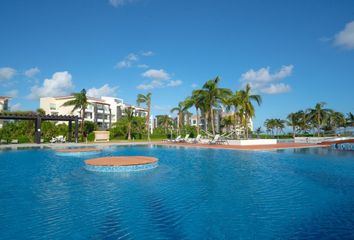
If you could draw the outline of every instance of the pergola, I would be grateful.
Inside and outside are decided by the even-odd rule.
[[[68,122],[68,141],[72,143],[72,123],[74,120],[75,124],[75,141],[77,144],[78,140],[78,124],[79,118],[78,116],[66,115],[42,115],[34,113],[24,114],[26,113],[22,114],[7,112],[3,112],[5,113],[0,113],[0,119],[11,120],[31,120],[35,122],[35,142],[38,144],[42,143],[41,142],[41,125],[42,121],[64,121]]]

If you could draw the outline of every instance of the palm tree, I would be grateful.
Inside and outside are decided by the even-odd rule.
[[[150,119],[151,101],[151,93],[149,93],[145,95],[141,94],[138,94],[137,99],[137,103],[139,107],[141,103],[145,103],[147,107],[146,125],[148,138],[148,141],[150,141]]]
[[[297,128],[301,127],[300,126],[301,120],[301,113],[300,111],[298,112],[290,113],[287,117],[287,125],[292,127],[293,137],[295,140]]]
[[[81,134],[81,140],[83,140],[84,130],[84,125],[85,111],[89,104],[88,101],[86,94],[86,90],[82,88],[81,92],[77,93],[73,93],[73,99],[71,100],[69,100],[62,105],[63,106],[73,106],[71,113],[79,109],[80,110],[81,120],[82,118],[80,130]]]
[[[177,112],[178,118],[178,130],[179,134],[182,128],[183,128],[184,122],[184,116],[187,110],[189,105],[186,106],[186,102],[179,102],[178,106],[171,109],[171,113]]]
[[[164,126],[163,127],[165,130],[165,132],[166,134],[169,127],[170,125],[171,127],[172,122],[171,118],[167,115],[161,115],[163,116],[159,116],[158,121],[158,125]]]
[[[323,102],[320,102],[319,104],[318,102],[312,110],[311,108],[307,110],[308,114],[310,120],[312,120],[314,125],[317,129],[317,134],[319,138],[320,136],[320,129],[322,125],[323,125],[325,121],[329,116],[329,115],[332,111],[331,109],[327,109],[323,107],[327,104]]]
[[[236,135],[236,129],[237,125],[242,119],[241,115],[240,114],[240,108],[242,101],[240,91],[236,91],[233,95],[232,93],[229,98],[224,99],[224,106],[225,106],[227,111],[230,111],[232,107],[233,109],[233,127]]]
[[[125,118],[127,122],[127,136],[128,140],[131,140],[132,125],[134,124],[134,120],[135,120],[133,109],[130,107],[124,109],[125,117]]]
[[[230,130],[230,126],[234,125],[233,124],[233,116],[229,115],[230,116],[226,116],[222,118],[221,122],[224,127],[225,125],[225,127],[228,133]]]
[[[192,93],[192,96],[187,98],[185,101],[185,103],[186,107],[190,107],[194,106],[196,111],[197,122],[196,123],[197,131],[197,135],[199,135],[200,131],[200,123],[199,108],[200,110],[203,106],[203,95],[201,95],[199,91],[194,90]]]
[[[259,138],[259,136],[262,132],[262,128],[260,127],[258,127],[255,132],[257,134],[257,138]]]
[[[267,131],[271,133],[272,136],[274,136],[274,130],[277,126],[277,124],[276,119],[266,119],[264,123],[265,128],[266,126]]]
[[[238,94],[240,99],[240,110],[244,115],[244,126],[246,135],[246,139],[248,139],[248,127],[249,119],[255,116],[255,110],[253,105],[252,102],[256,102],[259,106],[261,104],[262,100],[261,96],[257,95],[251,94],[251,85],[247,84],[244,90],[240,90]]]
[[[215,132],[214,113],[214,107],[218,107],[223,100],[232,94],[231,90],[226,88],[219,88],[218,85],[220,81],[219,77],[214,78],[216,79],[209,80],[203,85],[202,89],[198,90],[195,90],[196,94],[201,96],[205,102],[207,106],[207,107],[206,111],[208,111],[207,115],[211,123],[212,131],[215,136]]]
[[[276,125],[277,130],[278,128],[278,136],[280,133],[284,133],[283,130],[285,127],[285,125],[286,121],[281,119],[275,119]]]
[[[346,122],[347,122],[347,126],[354,126],[354,116],[350,111],[347,115]]]
[[[330,113],[329,118],[329,124],[331,128],[335,130],[336,129],[340,127],[345,127],[346,125],[346,119],[343,113],[334,111],[335,112]]]

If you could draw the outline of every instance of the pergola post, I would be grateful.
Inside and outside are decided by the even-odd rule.
[[[75,142],[78,143],[78,127],[79,123],[78,118],[77,116],[75,119]]]
[[[38,144],[42,143],[41,142],[41,117],[39,116],[38,115],[35,121],[35,142]]]
[[[71,142],[72,142],[72,121],[70,120],[68,124],[68,141]]]

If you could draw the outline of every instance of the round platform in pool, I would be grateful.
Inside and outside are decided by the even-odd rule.
[[[116,156],[112,157],[106,157],[91,159],[85,161],[87,170],[106,172],[117,172],[134,171],[145,170],[153,168],[157,166],[158,159],[153,157],[139,156]]]

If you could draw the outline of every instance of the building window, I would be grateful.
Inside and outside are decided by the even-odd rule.
[[[50,103],[50,110],[56,110],[56,104],[52,103]]]
[[[197,124],[196,123],[196,120],[193,120],[193,125]]]

